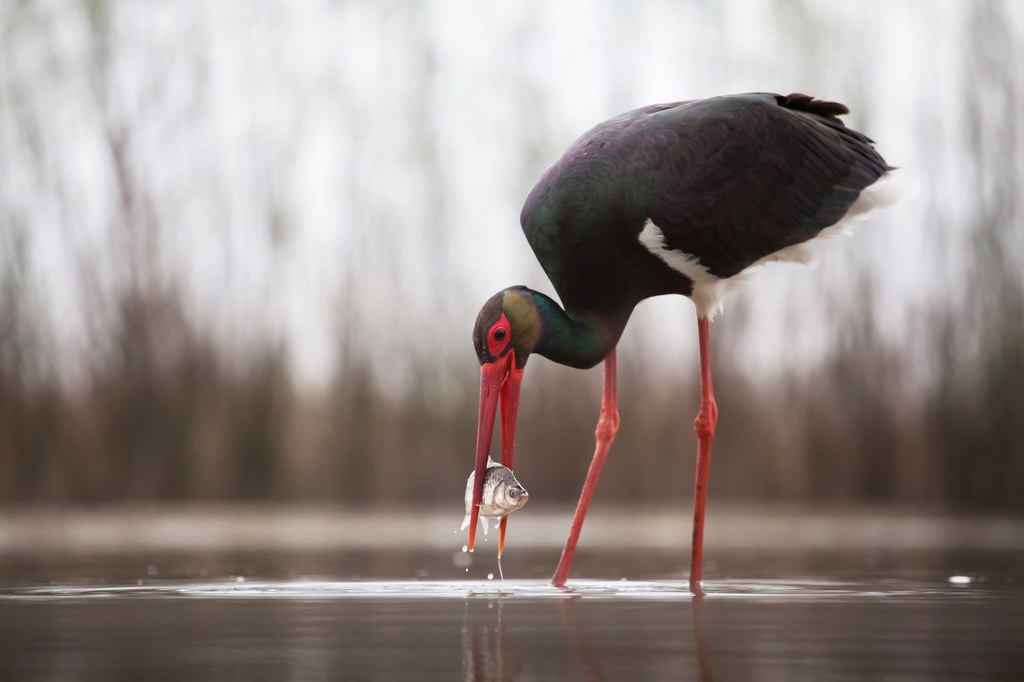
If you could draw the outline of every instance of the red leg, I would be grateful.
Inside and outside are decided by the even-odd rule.
[[[691,568],[689,582],[691,591],[695,594],[702,594],[701,578],[703,535],[707,489],[711,452],[718,412],[713,393],[709,335],[709,322],[707,317],[699,317],[698,327],[701,373],[701,403],[699,412],[694,424],[698,442],[698,448],[695,484],[694,513]]]
[[[552,586],[561,587],[565,585],[585,516],[607,456],[618,429],[619,421],[617,406],[616,371],[616,351],[614,348],[604,361],[604,373],[602,402],[599,420],[595,431],[596,443],[595,451],[577,507],[566,544],[552,580]]]

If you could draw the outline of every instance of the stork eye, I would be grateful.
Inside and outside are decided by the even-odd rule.
[[[487,350],[492,359],[500,357],[510,351],[510,342],[512,335],[512,331],[511,324],[503,313],[499,319],[493,322],[488,329],[486,337]]]

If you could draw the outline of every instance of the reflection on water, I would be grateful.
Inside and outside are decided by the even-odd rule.
[[[906,559],[902,568],[841,578],[771,578],[751,568],[752,578],[717,578],[706,581],[707,596],[696,601],[686,590],[685,575],[639,580],[578,579],[567,589],[555,589],[539,578],[509,580],[449,579],[457,569],[422,580],[344,580],[309,577],[332,560],[238,557],[232,572],[204,577],[181,568],[213,565],[193,557],[137,557],[138,575],[129,580],[124,556],[88,571],[80,561],[13,580],[11,561],[0,572],[7,587],[0,587],[0,679],[269,679],[613,680],[626,679],[760,680],[897,678],[902,679],[1016,679],[1023,668],[1024,593],[1015,555],[965,563],[970,582],[956,581],[943,560]],[[633,561],[631,557],[607,556],[607,562]]]

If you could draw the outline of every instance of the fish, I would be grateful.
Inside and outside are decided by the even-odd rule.
[[[488,464],[485,471],[484,486],[479,511],[479,516],[486,536],[489,525],[489,518],[499,520],[512,512],[521,508],[528,501],[529,495],[525,488],[520,484],[510,469],[488,458]],[[460,530],[465,530],[471,522],[472,501],[475,476],[475,471],[470,473],[466,486],[465,499],[466,514]]]

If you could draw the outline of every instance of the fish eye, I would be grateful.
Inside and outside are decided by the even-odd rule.
[[[508,491],[508,495],[511,499],[515,500],[519,498],[520,494],[518,489],[513,488]]]

